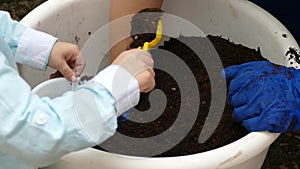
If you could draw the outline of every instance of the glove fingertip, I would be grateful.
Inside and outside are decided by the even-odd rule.
[[[236,77],[236,75],[237,77],[241,69],[240,70],[239,66],[229,66],[231,67],[224,68],[222,72],[221,76],[227,80],[230,80]]]
[[[225,79],[226,79],[226,75],[225,70],[224,68],[221,73],[221,77]]]

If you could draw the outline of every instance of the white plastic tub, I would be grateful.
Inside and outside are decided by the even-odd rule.
[[[283,25],[273,17],[262,9],[248,1],[244,0],[228,0],[224,1],[216,0],[165,0],[163,7],[164,11],[186,19],[201,29],[205,34],[220,35],[231,40],[236,43],[240,43],[251,48],[260,48],[263,55],[273,62],[284,65],[290,65],[285,55],[290,47],[300,49],[293,37]],[[65,169],[69,168],[76,169],[161,169],[208,169],[219,168],[242,169],[259,169],[264,161],[267,152],[270,145],[279,135],[266,132],[252,132],[243,138],[223,147],[206,152],[192,155],[167,158],[147,158],[135,157],[113,154],[100,151],[90,148],[64,156],[61,161],[48,168],[55,169]],[[26,16],[22,21],[25,24],[34,28],[45,31],[59,37],[62,40],[78,43],[82,47],[86,42],[91,34],[95,33],[98,29],[107,24],[109,20],[109,12],[110,0],[49,0]],[[35,71],[26,67],[20,66],[21,75],[25,78],[32,87],[44,81],[48,78],[49,71],[45,73]],[[95,58],[87,56],[87,65],[94,65]],[[94,71],[93,66],[89,66],[85,73],[88,74]],[[89,52],[93,54],[96,49],[90,47]],[[103,41],[104,46],[108,45],[107,41]],[[287,35],[287,38],[283,37],[283,34]]]

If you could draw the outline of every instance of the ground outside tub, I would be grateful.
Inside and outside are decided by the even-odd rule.
[[[262,55],[267,57],[271,61],[278,64],[290,66],[286,53],[291,48],[296,48],[299,52],[299,46],[291,34],[278,20],[262,9],[249,1],[243,0],[229,0],[225,1],[213,0],[188,0],[184,1],[180,0],[164,0],[163,10],[170,14],[183,18],[200,28],[205,35],[222,35],[222,37],[228,38],[235,43],[239,43],[252,49],[260,48]],[[216,149],[201,153],[186,156],[155,158],[135,157],[109,153],[90,148],[69,154],[63,157],[55,164],[47,168],[49,169],[125,169],[157,169],[161,168],[168,169],[209,169],[220,168],[241,169],[259,169],[263,163],[270,145],[280,135],[266,132],[252,132],[244,137],[228,145]],[[90,37],[109,22],[109,12],[110,0],[91,0],[87,1],[79,0],[50,0],[41,5],[28,14],[21,22],[30,27],[47,32],[56,36],[61,40],[77,43],[81,48],[88,43]],[[29,84],[34,87],[48,79],[48,74],[54,70],[49,69],[47,72],[39,72],[23,66],[19,66],[20,73]],[[85,51],[87,64],[87,68],[83,74],[90,75],[99,69],[98,62],[92,56],[99,51],[98,46],[86,46]],[[107,36],[100,40],[101,48],[107,48],[109,45],[107,41],[108,37],[108,30],[103,30],[107,32]],[[39,94],[37,90],[42,90],[42,87],[33,91]],[[66,87],[62,91],[71,89]],[[39,95],[48,95],[47,92]]]

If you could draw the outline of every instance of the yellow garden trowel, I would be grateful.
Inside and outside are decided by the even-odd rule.
[[[155,39],[150,42],[145,42],[142,47],[139,47],[139,49],[149,50],[150,49],[154,47],[161,41],[162,37],[162,29],[163,31],[162,24],[162,19],[159,19],[157,27],[156,35]]]
[[[154,47],[161,41],[162,37],[162,21],[163,20],[159,19],[157,27],[156,35],[155,39],[150,42],[145,42],[142,47],[137,47],[140,49],[147,50],[147,51]],[[118,121],[119,122],[125,121],[129,118],[130,112],[131,114],[132,109],[131,109],[127,111],[122,114],[122,116],[119,116]]]

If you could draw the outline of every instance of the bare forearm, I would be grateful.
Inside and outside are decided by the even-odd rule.
[[[161,8],[163,1],[164,0],[112,0],[111,3],[111,7],[110,20],[113,20],[123,16],[129,15],[135,13],[136,13],[141,10],[147,8]]]
[[[122,17],[134,14],[145,8],[161,8],[163,1],[164,0],[111,0],[110,22],[111,21],[112,21]],[[130,37],[130,28],[131,30],[129,23],[128,25],[124,24],[121,26],[117,24],[111,24],[110,29],[110,35],[111,47],[112,47],[110,51],[110,59],[111,63],[122,51],[129,49],[129,45],[131,44],[132,40]],[[126,20],[132,18],[123,18],[123,20],[119,23],[123,23],[125,19]],[[126,22],[130,22],[131,21],[126,21]],[[122,36],[119,35],[121,34]],[[124,38],[127,37],[129,38]]]

